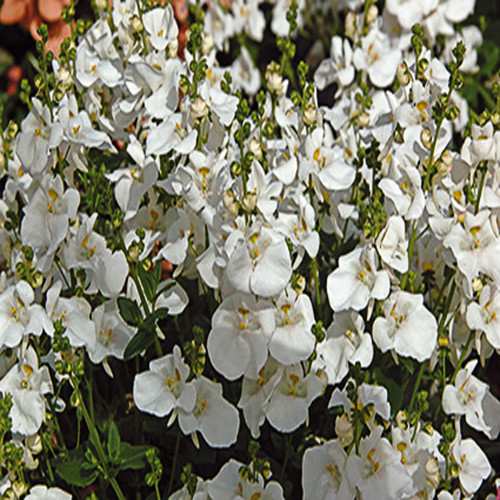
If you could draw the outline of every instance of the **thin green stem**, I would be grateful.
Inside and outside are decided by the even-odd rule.
[[[290,456],[290,451],[293,450],[292,441],[292,436],[290,433],[285,439],[285,456],[283,462],[283,464],[280,476],[280,481],[282,484],[285,478],[286,470]]]
[[[413,409],[417,394],[425,371],[426,365],[426,363],[422,363],[419,370],[415,383],[410,401],[409,406],[409,412],[413,411]]]
[[[85,421],[88,429],[91,440],[97,452],[99,460],[103,469],[105,477],[109,482],[119,500],[126,500],[126,499],[115,477],[109,472],[108,461],[105,452],[102,446],[98,432],[85,404],[84,399],[79,388],[79,384],[73,376],[71,376],[71,381],[73,386]]]
[[[177,435],[174,453],[174,456],[172,466],[167,493],[167,497],[169,497],[173,486],[175,475],[179,451],[181,437],[181,433],[179,429],[177,431]]]

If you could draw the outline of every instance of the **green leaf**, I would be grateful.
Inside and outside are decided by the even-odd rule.
[[[98,478],[98,471],[94,468],[89,468],[90,463],[86,462],[84,454],[81,450],[73,450],[68,453],[68,458],[63,462],[59,463],[56,467],[56,474],[63,479],[66,483],[80,487],[84,487],[93,483]]]
[[[143,445],[132,445],[125,442],[121,442],[120,447],[120,464],[119,466],[120,470],[133,469],[141,469],[147,466],[147,462],[145,454],[148,450],[152,448],[151,446]]]
[[[138,267],[138,272],[139,278],[143,288],[145,295],[149,302],[153,302],[154,300],[158,283],[155,279],[155,274],[153,270],[146,271],[140,263],[137,267]]]
[[[134,358],[136,356],[141,353],[152,345],[156,334],[155,334],[154,330],[148,329],[141,329],[129,342],[126,347],[124,354],[124,359],[127,361]]]
[[[120,456],[120,446],[121,444],[119,432],[117,424],[113,420],[109,425],[107,446],[108,450],[108,455],[112,463],[117,463]]]
[[[413,361],[411,359],[403,357],[399,357],[399,360],[401,364],[412,376],[413,372],[414,374],[415,368]]]
[[[128,325],[138,327],[142,320],[142,315],[139,307],[136,301],[125,297],[118,297],[117,302],[120,314],[123,319]]]

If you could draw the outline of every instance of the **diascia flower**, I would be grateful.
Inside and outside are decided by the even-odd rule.
[[[284,499],[282,487],[277,481],[270,481],[265,484],[263,477],[259,474],[256,481],[252,482],[247,479],[243,479],[239,471],[245,465],[231,458],[222,468],[215,478],[207,482],[207,492],[210,498],[221,500],[233,500],[236,498],[246,498],[254,500],[280,500]]]
[[[437,323],[435,317],[423,304],[423,296],[401,291],[396,291],[384,303],[384,317],[377,317],[373,326],[373,339],[377,346],[384,352],[392,349],[398,354],[414,358],[421,362],[430,358],[436,346],[437,336]]]
[[[51,332],[52,326],[43,308],[38,304],[34,303],[34,293],[30,285],[24,281],[19,281],[18,283],[7,288],[0,296],[0,346],[15,347],[20,343],[23,337],[30,334],[41,335],[43,329]]]
[[[39,367],[37,356],[33,348],[29,347],[24,356],[0,381],[0,391],[4,394],[8,393],[12,395],[12,407],[9,415],[12,420],[12,432],[18,433],[27,436],[34,435],[39,429],[45,417],[45,404],[44,395],[53,391],[52,384],[47,366]]]
[[[25,498],[25,500],[72,500],[72,495],[63,491],[59,488],[54,487],[48,488],[44,485],[36,485],[30,489],[29,494]]]
[[[184,434],[192,434],[200,432],[209,446],[217,448],[230,446],[236,442],[239,428],[239,415],[237,410],[228,402],[222,397],[222,385],[213,382],[204,377],[199,377],[192,382],[196,392],[194,408],[189,412],[184,409],[179,407],[179,425]]]
[[[133,393],[135,403],[140,410],[161,417],[167,416],[174,410],[183,410],[189,413],[194,409],[196,400],[196,389],[193,382],[186,382],[190,371],[189,366],[183,361],[179,347],[175,346],[173,352],[150,362],[148,371],[135,375]]]
[[[462,440],[459,435],[452,446],[452,453],[457,465],[459,466],[459,476],[460,484],[467,495],[473,495],[480,487],[482,483],[491,473],[491,466],[485,454],[473,439],[469,438]]]
[[[294,365],[285,367],[281,377],[267,404],[265,411],[266,417],[272,426],[281,432],[292,432],[307,420],[309,415],[309,407],[314,400],[321,395],[323,388],[323,384],[318,375],[312,372],[305,376],[301,364]]]
[[[231,233],[226,241],[226,248],[232,248],[225,272],[228,283],[236,290],[247,293],[252,292],[263,297],[271,297],[280,293],[287,285],[292,273],[292,266],[289,251],[284,237],[265,225],[256,224],[251,228],[247,229],[245,235],[237,231]]]
[[[256,301],[252,295],[237,293],[225,299],[214,314],[212,318],[212,328],[207,339],[207,348],[210,359],[215,368],[229,380],[235,380],[244,374],[252,379],[258,377],[258,373],[267,360],[269,339],[275,327],[274,309],[271,303],[265,300]]]
[[[358,311],[365,308],[371,299],[383,300],[389,295],[390,285],[388,273],[384,270],[379,271],[375,249],[370,246],[357,248],[348,254],[339,257],[339,267],[327,277],[327,291],[330,304],[335,312],[346,310],[351,308]]]
[[[349,368],[349,364],[354,364],[359,363],[364,368],[370,365],[373,357],[373,348],[371,336],[363,331],[365,327],[363,319],[359,314],[353,311],[345,311],[335,314],[333,322],[328,329],[326,339],[317,346],[317,359],[315,363],[324,370],[328,378],[328,383],[332,385],[339,383],[347,375]]]
[[[297,296],[296,292],[289,286],[276,300],[275,308],[276,326],[269,343],[269,350],[271,354],[276,360],[285,365],[291,365],[305,360],[313,353],[315,345],[315,338],[311,331],[311,328],[315,322],[313,307],[310,298],[304,293]]]
[[[347,455],[338,440],[331,440],[320,446],[308,448],[304,454],[302,465],[302,479],[303,497],[309,500],[340,500],[353,498],[355,494],[354,487],[350,484],[346,474],[345,468],[347,461]]]
[[[475,302],[471,302],[467,307],[466,320],[468,325],[471,329],[475,329],[484,332],[489,343],[496,349],[500,349],[500,295],[497,290],[488,285],[482,289],[479,300],[479,304]]]
[[[496,439],[500,431],[500,421],[498,417],[500,414],[500,402],[489,391],[489,386],[472,375],[472,373],[477,364],[477,360],[473,360],[468,363],[465,368],[458,371],[455,380],[454,385],[447,385],[443,391],[442,402],[445,413],[457,415],[464,415],[468,424],[472,427],[483,432],[491,439]]]
[[[412,481],[410,476],[401,462],[401,457],[398,451],[394,450],[389,441],[382,437],[383,428],[378,425],[369,436],[361,440],[359,456],[353,453],[349,457],[346,468],[347,479],[357,488],[364,500],[378,500],[382,499],[393,500],[398,500],[411,493]]]

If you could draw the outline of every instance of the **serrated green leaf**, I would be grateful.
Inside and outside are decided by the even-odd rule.
[[[141,329],[129,342],[126,347],[124,354],[124,359],[127,361],[134,358],[136,356],[141,353],[152,345],[156,334],[155,334],[154,330],[148,329]]]
[[[56,467],[56,474],[60,477],[67,483],[79,487],[83,487],[88,486],[96,480],[99,472],[94,468],[89,468],[90,463],[86,462],[85,457],[82,451],[75,451],[69,452],[68,457],[64,462],[59,463]],[[84,463],[86,467],[82,467]]]
[[[123,319],[128,325],[138,327],[142,320],[142,315],[139,307],[136,301],[125,297],[118,297],[117,302],[120,314]]]
[[[112,463],[117,463],[120,455],[120,444],[121,444],[119,432],[117,424],[113,420],[109,425],[107,446],[108,450],[108,455]]]

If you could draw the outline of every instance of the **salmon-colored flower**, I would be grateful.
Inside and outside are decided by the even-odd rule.
[[[37,30],[43,22],[48,26],[49,38],[47,44],[47,49],[57,54],[63,40],[71,35],[70,27],[61,18],[62,10],[70,5],[70,0],[4,0],[0,10],[0,23],[5,24],[13,24],[18,23],[28,29],[35,40],[40,40]]]

